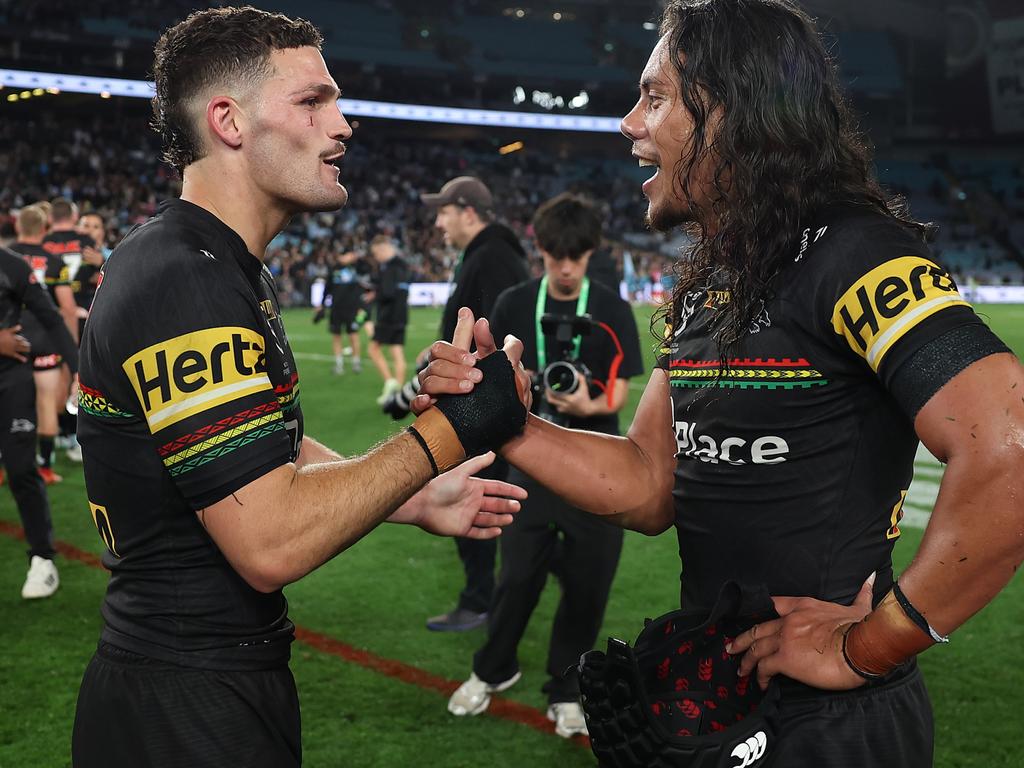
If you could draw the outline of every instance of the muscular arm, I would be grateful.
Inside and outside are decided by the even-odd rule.
[[[57,285],[54,289],[57,305],[72,338],[77,345],[78,339],[78,308],[74,299],[74,295],[70,285]]]
[[[1011,579],[1024,558],[1024,508],[1020,503],[1024,489],[1024,369],[1014,356],[1004,353],[985,356],[959,373],[931,397],[915,418],[915,428],[924,444],[948,465],[940,486],[940,492],[921,545],[910,566],[898,579],[903,593],[937,633],[947,635],[986,605]],[[761,685],[778,672],[816,687],[831,689],[851,688],[864,683],[842,658],[843,632],[854,621],[860,647],[887,648],[892,636],[892,621],[871,621],[880,609],[871,612],[870,579],[853,606],[841,606],[807,598],[775,597],[776,608],[783,618],[758,625],[755,649],[754,630],[742,633],[730,650],[747,653],[739,669],[742,675],[757,667]],[[911,634],[927,646],[924,632],[913,626]]]
[[[360,539],[390,515],[430,479],[433,473],[427,456],[411,434],[403,433],[361,457],[326,463],[286,464],[255,480],[227,498],[197,513],[209,533],[235,570],[257,591],[271,592],[304,576]]]
[[[925,446],[947,464],[938,498],[916,557],[899,581],[906,596],[940,634],[948,634],[984,606],[1007,584],[1024,559],[1024,404],[1024,368],[1012,354],[993,354],[972,364],[942,387],[919,412],[914,427]]]
[[[672,495],[675,445],[671,427],[672,421],[668,381],[664,371],[654,370],[626,436],[616,437],[597,433],[563,429],[531,415],[523,434],[505,444],[502,454],[508,461],[575,506],[606,517],[620,526],[654,536],[671,526],[674,515]]]

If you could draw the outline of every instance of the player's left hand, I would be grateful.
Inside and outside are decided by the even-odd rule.
[[[873,573],[862,587],[854,603],[846,606],[805,597],[772,597],[780,618],[758,624],[737,637],[727,649],[732,654],[744,654],[739,669],[740,676],[756,672],[758,684],[764,689],[774,675],[781,674],[813,687],[826,690],[844,690],[858,687],[866,681],[850,668],[842,654],[843,633],[849,625],[859,621],[872,610],[872,589],[874,578]]]
[[[516,485],[495,480],[475,478],[471,476],[493,463],[496,454],[490,452],[466,461],[457,467],[436,477],[423,488],[419,516],[412,522],[428,532],[444,536],[457,536],[478,539],[491,539],[500,535],[503,527],[509,525],[520,508],[520,500],[527,498],[526,490]]]
[[[555,408],[558,413],[577,418],[586,418],[592,415],[593,401],[586,386],[582,385],[570,394],[556,392],[550,389],[545,389],[545,399]]]

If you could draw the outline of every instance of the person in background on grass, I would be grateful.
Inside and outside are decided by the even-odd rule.
[[[72,376],[56,343],[31,311],[26,310],[22,315],[23,334],[30,343],[36,398],[39,472],[47,486],[63,480],[52,468],[55,441],[59,428],[59,416],[65,412]],[[15,221],[17,240],[9,247],[22,256],[32,269],[38,284],[46,286],[61,312],[67,328],[77,333],[76,305],[67,275],[68,271],[61,258],[44,250],[41,244],[47,228],[46,215],[39,206],[27,206],[20,210]]]
[[[630,307],[615,290],[590,278],[590,259],[601,243],[601,219],[596,209],[584,199],[564,193],[540,205],[532,220],[535,238],[544,263],[545,276],[506,290],[499,296],[492,311],[492,326],[498,335],[513,334],[524,341],[523,363],[535,382],[534,412],[571,428],[618,435],[618,413],[627,402],[630,377],[643,373],[637,326]],[[529,496],[513,525],[502,536],[500,573],[487,624],[487,639],[473,657],[472,674],[449,699],[448,711],[458,716],[479,714],[488,708],[491,693],[509,689],[521,676],[516,651],[551,570],[556,574],[562,589],[551,632],[544,690],[548,699],[548,715],[562,738],[586,732],[575,665],[581,654],[593,648],[604,614],[623,543],[622,529],[572,507],[514,468],[508,480],[527,489]],[[585,315],[590,319],[585,332],[570,338],[567,351],[554,332],[545,331],[539,318],[560,317],[567,321]],[[570,355],[579,378],[573,391],[559,391],[544,385],[549,365],[565,373],[566,354]],[[550,373],[557,386],[564,384]]]
[[[339,209],[349,196],[338,178],[351,128],[338,108],[339,88],[323,63],[320,32],[309,23],[245,6],[200,10],[164,32],[156,44],[154,118],[164,141],[165,159],[182,174],[182,197],[162,203],[155,216],[126,236],[108,260],[82,341],[82,395],[79,408],[88,504],[110,569],[100,641],[81,682],[72,737],[72,762],[80,768],[151,765],[296,767],[301,763],[299,702],[288,663],[294,631],[282,589],[336,556],[386,520],[417,525],[436,534],[491,538],[510,522],[523,492],[513,486],[470,477],[493,460],[490,450],[521,429],[526,417],[513,377],[522,347],[512,344],[490,372],[491,390],[454,412],[443,399],[406,430],[361,456],[345,459],[305,434],[298,375],[272,278],[264,262],[268,244],[297,213]],[[381,563],[381,577],[395,578],[394,563]]]
[[[410,270],[404,259],[400,256],[392,239],[384,234],[373,237],[370,246],[370,253],[378,268],[377,275],[371,297],[366,298],[376,303],[377,313],[373,337],[368,347],[368,353],[384,382],[382,392],[376,403],[381,405],[400,388],[405,379],[407,368],[404,349],[406,330],[409,318],[409,296]],[[391,359],[390,366],[382,351],[381,346],[387,346]]]
[[[460,252],[451,279],[450,293],[443,312],[439,338],[450,339],[456,326],[460,307],[466,307],[479,317],[488,315],[498,295],[508,288],[528,280],[530,276],[524,248],[513,231],[495,220],[495,205],[491,191],[479,178],[461,175],[446,182],[438,193],[421,195],[422,202],[436,211],[435,226],[442,231],[445,243]],[[426,627],[433,631],[469,631],[485,624],[494,589],[497,546],[495,542],[456,538],[456,547],[464,569],[465,583],[454,608],[445,613],[427,618]],[[503,480],[509,468],[499,460],[489,471],[488,477]],[[428,349],[418,356],[418,364],[426,362]]]
[[[28,546],[29,569],[20,594],[25,600],[50,597],[59,588],[59,574],[54,563],[55,551],[49,503],[43,478],[37,470],[36,449],[37,444],[35,388],[31,361],[31,345],[20,332],[22,311],[28,308],[45,333],[49,335],[74,374],[77,370],[78,357],[75,345],[57,309],[30,267],[20,255],[5,248],[0,248],[0,450],[8,484],[21,518]]]
[[[624,439],[567,430],[531,416],[523,434],[503,447],[505,459],[574,505],[630,529],[654,535],[675,527],[682,561],[681,604],[687,611],[709,611],[726,581],[767,587],[779,616],[754,625],[725,646],[739,660],[737,673],[778,692],[772,764],[792,768],[819,766],[931,767],[933,751],[932,707],[915,657],[948,637],[999,593],[1024,561],[1024,367],[977,316],[927,246],[926,231],[874,179],[870,152],[855,132],[831,62],[811,19],[788,0],[671,0],[664,11],[659,39],[640,78],[639,101],[621,123],[636,161],[654,173],[643,185],[651,227],[664,233],[682,226],[692,240],[671,299],[661,357]],[[919,442],[947,466],[920,548],[898,580],[891,561]],[[416,410],[440,393],[469,390],[466,329],[459,327],[460,345],[435,348]],[[475,327],[478,358],[485,363],[494,341],[482,320]]]

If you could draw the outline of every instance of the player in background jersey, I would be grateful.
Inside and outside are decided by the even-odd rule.
[[[65,404],[70,391],[71,375],[57,344],[31,311],[26,310],[22,318],[23,332],[32,347],[33,376],[36,390],[37,430],[40,474],[48,485],[60,482],[63,478],[52,469],[53,448],[58,431],[58,417],[65,412]],[[9,247],[24,258],[32,269],[38,283],[46,286],[60,310],[67,327],[77,333],[77,323],[73,293],[67,278],[68,272],[61,258],[46,251],[41,245],[47,228],[46,213],[37,206],[27,206],[20,210],[15,222],[17,240]]]
[[[708,611],[725,579],[768,587],[781,618],[756,624],[727,647],[742,659],[738,669],[764,687],[777,678],[780,725],[773,764],[799,768],[815,766],[932,766],[932,712],[915,656],[947,637],[1002,590],[1024,559],[1024,368],[969,307],[926,245],[927,229],[886,196],[874,179],[870,153],[855,132],[831,63],[811,19],[786,0],[672,0],[663,14],[660,38],[641,76],[639,101],[621,123],[635,159],[654,173],[642,186],[651,227],[665,232],[682,226],[691,238],[669,309],[661,356],[625,439],[570,432],[531,416],[523,435],[506,444],[502,456],[573,504],[651,536],[676,527],[682,562],[681,603],[686,610]],[[913,562],[897,579],[891,560],[918,441],[947,465],[935,507]],[[415,409],[440,392],[466,391],[465,345],[437,349]],[[474,329],[483,361],[494,342],[481,319]]]

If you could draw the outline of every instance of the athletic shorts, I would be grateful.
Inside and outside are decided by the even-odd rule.
[[[338,335],[344,333],[358,333],[360,325],[356,318],[358,309],[357,307],[352,307],[347,310],[336,312],[332,310],[329,321],[329,332],[334,335]]]
[[[383,325],[378,322],[375,326],[373,340],[382,345],[404,345],[405,341],[406,326],[403,325],[399,326]]]
[[[80,688],[72,738],[72,762],[75,768],[255,768],[297,768],[302,764],[299,704],[293,677],[287,666],[257,671],[224,671],[187,668],[158,661],[101,642],[86,670]]]
[[[770,765],[774,768],[911,768],[931,768],[933,764],[934,730],[930,700],[921,674],[914,661],[884,682],[844,692],[823,692],[789,681],[782,681],[782,695],[779,702],[780,723],[778,744]]]

